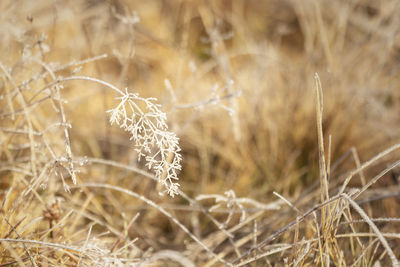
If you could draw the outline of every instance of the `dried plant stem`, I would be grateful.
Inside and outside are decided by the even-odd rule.
[[[398,149],[400,149],[400,143],[398,143],[381,152],[380,153],[361,165],[360,167],[350,172],[350,173],[345,180],[339,192],[339,194],[343,193],[346,187],[350,181],[353,176],[359,173],[369,166],[383,157],[389,154]]]
[[[81,249],[77,247],[64,245],[62,244],[47,242],[35,240],[21,239],[4,238],[0,238],[0,242],[19,243],[25,244],[29,244],[38,245],[46,247],[50,247],[67,250],[79,253],[83,253],[85,252]]]
[[[7,78],[12,85],[17,91],[18,99],[21,104],[26,121],[28,125],[30,148],[31,167],[33,175],[35,176],[37,175],[36,162],[36,155],[34,138],[33,133],[33,127],[32,122],[25,99],[20,89],[17,85],[9,72],[5,66],[0,62],[0,67],[5,74]],[[14,110],[11,105],[11,116],[13,120],[15,115],[15,114]]]
[[[282,245],[281,247],[267,251],[267,252],[260,254],[255,257],[253,257],[247,260],[235,265],[237,267],[243,266],[247,266],[248,264],[257,260],[265,257],[271,255],[287,250],[293,247],[293,245]]]
[[[300,216],[299,216],[294,220],[289,223],[285,226],[281,228],[258,244],[257,247],[253,247],[245,253],[240,256],[242,257],[237,258],[233,263],[237,262],[248,255],[256,249],[263,247],[264,245],[273,240],[283,233],[287,231],[295,225],[299,223],[315,211],[321,209],[322,207],[327,205],[341,198],[340,194],[333,197],[332,197],[326,201],[317,205],[316,205]]]
[[[68,81],[79,80],[83,80],[95,82],[102,85],[106,86],[111,89],[117,92],[121,95],[124,95],[124,93],[119,89],[115,86],[109,83],[102,80],[86,76],[68,76],[70,77],[66,77],[59,80],[62,81]]]
[[[128,170],[139,174],[154,181],[157,181],[157,178],[152,174],[146,171],[140,169],[133,166],[117,162],[110,160],[106,160],[98,158],[88,158],[86,157],[79,160],[85,160],[91,163],[95,163],[107,165]],[[179,190],[179,195],[189,202],[191,206],[198,209],[209,219],[229,238],[233,238],[233,235],[224,228],[224,226],[220,223],[210,214],[208,210],[203,207],[195,200],[191,198],[185,193],[181,190]],[[266,206],[261,206],[260,208],[264,209]],[[256,203],[251,203],[254,204]],[[264,205],[266,204],[261,204]]]
[[[24,243],[22,243],[24,248],[27,253],[30,260],[33,266],[37,267],[37,265],[31,254],[29,250]],[[3,216],[2,217],[6,222],[12,229],[12,230],[18,237],[18,238],[22,239],[22,238],[16,230],[14,226]]]
[[[73,158],[70,141],[69,127],[65,126],[64,129],[65,142],[65,146],[69,168],[67,170],[71,176],[71,178],[74,184],[76,184],[76,176],[72,159]],[[61,98],[60,87],[59,83],[55,83],[55,94],[59,104],[58,107],[61,118],[62,124],[64,125],[68,125],[65,114],[63,102]],[[49,66],[45,63],[41,61],[35,60],[33,61],[35,61],[43,67],[50,75],[53,80],[53,81],[57,81],[57,78],[55,74]],[[66,191],[69,191],[69,187],[63,180],[64,187]]]
[[[396,267],[400,266],[398,261],[394,253],[390,247],[387,241],[380,231],[374,223],[368,216],[360,206],[350,197],[345,193],[342,193],[341,196],[345,198],[349,203],[360,215],[368,224],[376,234],[378,238],[387,252],[392,262],[392,266]]]
[[[114,190],[132,196],[141,200],[159,211],[172,221],[179,227],[187,234],[197,243],[201,246],[211,255],[219,260],[220,262],[229,266],[232,266],[232,264],[223,259],[216,254],[209,248],[198,238],[192,234],[189,230],[167,211],[152,201],[134,192],[120,187],[107,184],[91,183],[86,183],[79,186],[83,187],[92,188],[104,188]]]
[[[400,159],[392,164],[387,168],[385,169],[368,182],[366,185],[361,188],[359,192],[358,191],[354,197],[355,198],[359,197],[360,195],[372,185],[377,182],[377,181],[391,170],[399,166],[400,164]]]
[[[319,77],[316,72],[314,77],[316,89],[315,88],[316,96],[316,102],[317,126],[318,140],[319,162],[321,194],[321,203],[329,199],[328,184],[327,174],[326,169],[325,152],[324,147],[324,142],[322,126],[323,110],[323,95],[321,83]],[[327,215],[324,207],[322,210],[322,225],[325,225],[325,217]]]
[[[95,78],[84,76],[71,76],[66,78],[61,79],[61,81],[76,80],[85,80],[95,82],[105,86],[119,93],[122,97],[118,97],[119,103],[116,107],[106,112],[111,113],[109,123],[116,124],[122,129],[131,135],[130,139],[134,141],[135,149],[138,154],[138,159],[145,157],[147,167],[155,172],[158,182],[165,187],[165,191],[160,193],[167,192],[172,198],[179,193],[178,173],[181,169],[181,159],[179,143],[179,139],[175,133],[168,131],[167,118],[165,113],[160,110],[160,105],[153,103],[156,99],[154,98],[143,98],[136,94],[128,92],[127,87],[124,92],[107,82]],[[142,110],[138,102],[144,105],[147,110]]]

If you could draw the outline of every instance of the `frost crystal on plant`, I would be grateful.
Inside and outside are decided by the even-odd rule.
[[[172,197],[178,193],[179,185],[176,181],[178,180],[177,173],[181,168],[180,162],[182,158],[180,154],[179,139],[174,132],[168,132],[168,126],[166,122],[166,114],[160,110],[160,105],[153,103],[157,100],[154,98],[141,98],[138,94],[130,93],[126,89],[122,96],[117,98],[120,102],[117,107],[106,112],[111,113],[110,119],[110,123],[119,125],[121,128],[130,133],[131,138],[135,143],[135,149],[139,156],[139,160],[143,157],[145,158],[147,167],[154,172],[159,182],[163,184],[168,194]]]

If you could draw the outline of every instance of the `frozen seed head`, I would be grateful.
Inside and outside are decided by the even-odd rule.
[[[110,123],[119,125],[121,128],[130,133],[131,137],[135,145],[135,150],[138,154],[139,160],[143,157],[145,158],[147,167],[154,172],[159,182],[163,184],[166,193],[173,197],[178,194],[179,188],[177,173],[182,169],[180,163],[182,158],[180,154],[179,139],[175,133],[168,131],[167,118],[165,113],[160,110],[160,105],[153,103],[158,99],[152,98],[142,98],[137,94],[129,93],[126,89],[122,96],[117,98],[120,102],[116,107],[108,111],[110,114]]]

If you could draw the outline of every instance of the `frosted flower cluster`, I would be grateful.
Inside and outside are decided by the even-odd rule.
[[[162,183],[166,190],[165,191],[171,196],[177,195],[179,187],[177,173],[182,168],[180,163],[182,158],[180,154],[179,139],[175,133],[168,131],[168,126],[166,122],[166,114],[160,110],[160,105],[153,103],[158,99],[152,98],[141,98],[138,94],[130,93],[126,89],[122,96],[117,98],[120,101],[117,107],[106,112],[111,113],[110,120],[111,124],[117,124],[131,135],[130,139],[135,142],[135,148],[139,157],[139,161],[143,157],[145,158],[147,167],[154,172],[159,182]]]

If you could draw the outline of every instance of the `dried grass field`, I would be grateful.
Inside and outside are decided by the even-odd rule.
[[[0,5],[0,266],[375,266],[399,266],[400,250],[400,4],[397,0],[302,0],[170,0],[131,1],[127,0],[38,0],[1,0]]]

